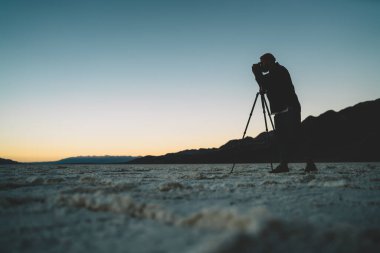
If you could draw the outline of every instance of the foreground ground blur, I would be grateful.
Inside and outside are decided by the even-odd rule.
[[[2,252],[195,252],[203,253],[246,252],[375,252],[380,248],[380,163],[318,163],[319,172],[306,174],[302,172],[304,164],[290,164],[291,172],[283,174],[269,174],[269,164],[253,164],[236,165],[234,174],[228,175],[231,165],[20,165],[0,166],[0,243]]]

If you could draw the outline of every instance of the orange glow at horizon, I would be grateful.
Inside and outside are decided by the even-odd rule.
[[[55,161],[69,157],[84,156],[102,156],[106,155],[115,156],[141,156],[152,155],[157,156],[189,149],[212,148],[218,148],[234,137],[225,135],[227,136],[210,137],[186,138],[174,138],[170,140],[159,139],[153,140],[150,143],[142,142],[129,143],[121,141],[117,142],[111,140],[85,141],[81,143],[73,141],[70,145],[70,141],[60,142],[56,140],[53,142],[46,141],[37,143],[33,142],[25,143],[27,142],[18,143],[14,141],[9,145],[3,142],[0,148],[0,157],[20,162],[34,162]]]
[[[177,147],[167,148],[136,149],[136,150],[125,151],[118,149],[99,150],[95,151],[87,150],[83,149],[83,150],[78,149],[77,151],[64,150],[60,151],[56,150],[52,151],[45,148],[21,148],[13,150],[2,151],[0,154],[0,158],[9,159],[20,162],[36,162],[55,161],[69,157],[84,156],[103,156],[107,155],[112,156],[142,156],[151,155],[156,156],[163,155],[169,153],[173,153],[189,149],[209,148],[218,147],[224,144],[217,145],[199,146],[189,145],[177,145]]]

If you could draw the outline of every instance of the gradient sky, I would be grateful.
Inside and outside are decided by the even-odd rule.
[[[380,73],[379,69],[380,49],[380,2],[367,0],[294,1],[202,0],[183,1],[153,0],[56,1],[52,0],[0,0],[0,157],[23,161],[45,161],[80,155],[158,155],[190,148],[218,147],[231,139],[241,138],[258,87],[251,72],[251,67],[263,53],[272,52],[280,63],[289,69],[302,106],[302,118],[312,115],[316,116],[330,109],[339,110],[362,101],[380,98]],[[257,106],[247,135],[254,136],[264,130],[261,108]]]

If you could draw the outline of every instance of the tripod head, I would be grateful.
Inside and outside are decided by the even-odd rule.
[[[264,95],[268,92],[260,87],[260,89],[258,93],[261,95]]]

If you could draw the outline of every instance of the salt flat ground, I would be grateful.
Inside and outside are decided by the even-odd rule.
[[[206,253],[235,252],[380,252],[380,163],[318,163],[319,172],[306,174],[302,172],[304,164],[291,164],[291,172],[284,174],[269,174],[269,164],[252,164],[236,165],[234,174],[228,175],[231,165],[70,165],[66,166],[50,165],[16,165],[0,167],[0,252],[202,252]]]

